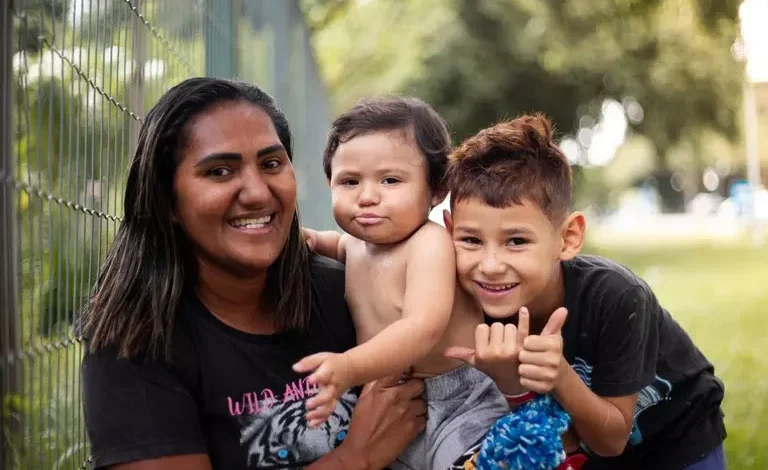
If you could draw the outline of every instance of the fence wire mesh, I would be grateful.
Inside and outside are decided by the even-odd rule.
[[[99,268],[121,219],[126,169],[144,114],[166,89],[187,77],[214,73],[239,77],[264,86],[283,105],[296,130],[297,172],[306,224],[326,228],[331,221],[324,199],[313,194],[309,207],[307,195],[323,184],[317,153],[321,150],[328,118],[328,104],[314,64],[297,4],[288,0],[3,0],[0,43],[2,116],[0,147],[0,219],[3,241],[0,245],[0,368],[3,434],[0,443],[0,461],[4,469],[81,469],[90,467],[88,440],[84,426],[79,371],[84,346],[78,332],[78,312],[95,283]]]

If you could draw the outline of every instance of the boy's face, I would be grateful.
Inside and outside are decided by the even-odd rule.
[[[402,129],[386,132],[377,132],[356,137],[340,145],[332,158],[330,183],[334,218],[344,231],[359,239],[374,243],[393,243],[404,239],[427,220],[431,206],[440,202],[435,202],[427,182],[427,170],[424,158],[408,132]]]
[[[532,310],[539,306],[546,306],[559,300],[542,298],[552,296],[553,284],[558,282],[559,261],[563,255],[563,248],[566,243],[560,231],[535,204],[528,202],[503,208],[494,208],[475,198],[455,203],[448,225],[452,226],[452,232],[457,258],[457,273],[460,284],[479,304],[485,313],[492,318],[507,318],[517,313],[523,305]]]

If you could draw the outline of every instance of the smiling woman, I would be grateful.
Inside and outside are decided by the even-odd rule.
[[[250,84],[196,77],[169,89],[144,120],[125,191],[125,214],[85,314],[85,334],[90,348],[83,361],[84,407],[95,468],[147,469],[185,469],[306,468],[311,469],[384,468],[424,426],[425,404],[417,398],[424,386],[416,379],[396,386],[399,376],[345,392],[326,427],[308,428],[304,401],[317,390],[290,367],[302,357],[322,351],[342,352],[355,345],[355,332],[344,299],[344,274],[342,265],[308,252],[299,232],[290,130],[285,118],[268,95]],[[405,413],[386,413],[393,406]]]

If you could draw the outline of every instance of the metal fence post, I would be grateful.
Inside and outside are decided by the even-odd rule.
[[[234,76],[236,71],[235,51],[232,45],[233,41],[232,36],[236,36],[236,30],[233,15],[233,0],[207,0],[205,8],[209,11],[210,15],[228,30],[219,32],[213,22],[206,22],[204,26],[205,58],[205,75],[215,77],[230,78]]]
[[[17,326],[18,320],[18,281],[17,277],[18,249],[16,224],[14,176],[12,107],[13,100],[12,27],[12,16],[10,0],[2,0],[2,7],[0,11],[0,361],[0,418],[0,426],[3,433],[0,439],[0,467],[4,468],[10,461],[6,432],[15,432],[15,427],[10,416],[5,416],[7,396],[17,392],[20,384],[17,369],[12,358],[19,345]]]

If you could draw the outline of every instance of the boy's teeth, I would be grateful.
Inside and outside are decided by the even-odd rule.
[[[507,290],[512,288],[514,284],[498,285],[491,285],[483,284],[482,286],[486,289],[492,291],[500,291]]]
[[[238,228],[262,228],[271,221],[272,215],[259,218],[248,218],[238,219],[231,222],[231,226]]]

